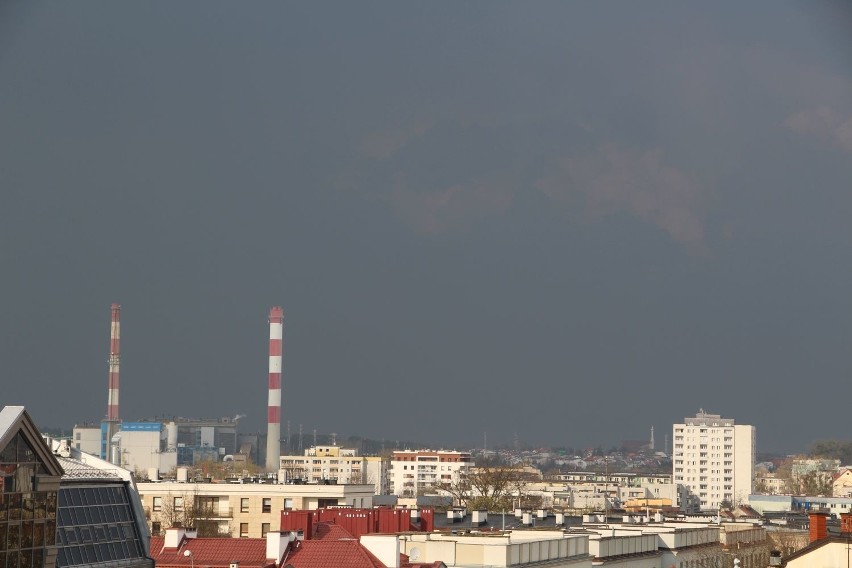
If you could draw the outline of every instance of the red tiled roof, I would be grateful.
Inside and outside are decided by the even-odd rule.
[[[313,536],[313,540],[333,540],[354,539],[353,535],[342,527],[334,523],[325,522],[315,523],[315,526]]]
[[[285,556],[283,566],[297,568],[337,568],[345,566],[347,568],[386,568],[384,564],[368,551],[356,539],[346,540],[340,540],[324,539],[321,540],[297,541],[289,554]]]
[[[232,562],[238,562],[241,568],[262,568],[275,565],[266,561],[266,539],[226,538],[198,538],[184,539],[180,547],[164,549],[164,537],[151,537],[150,554],[158,567],[173,567],[188,568],[192,566],[216,568],[221,567],[228,568]],[[185,550],[191,550],[192,558],[184,556]]]

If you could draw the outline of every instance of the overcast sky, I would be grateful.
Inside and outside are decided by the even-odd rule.
[[[426,440],[446,447],[506,443],[583,446],[646,438],[655,425],[659,447],[673,424],[703,408],[757,427],[759,451],[801,451],[815,438],[847,438],[852,388],[852,11],[846,3],[764,1],[745,2],[2,2],[0,15],[0,403],[25,405],[43,428],[102,418],[106,413],[110,302],[122,303],[121,417],[246,415],[245,430],[265,428],[268,309],[277,304],[286,309],[282,427],[392,439]]]

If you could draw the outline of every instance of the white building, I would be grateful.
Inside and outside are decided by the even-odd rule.
[[[387,490],[387,462],[378,456],[360,456],[355,448],[344,448],[333,446],[314,446],[306,449],[303,456],[294,455],[280,456],[278,479],[283,483],[298,480],[314,483],[326,481],[347,484],[353,483],[374,485],[376,495],[385,494]]]
[[[451,483],[456,482],[474,466],[469,452],[438,450],[404,450],[394,451],[388,474],[389,484],[391,492],[396,495],[408,497],[414,497],[420,494],[426,488],[442,483]]]
[[[91,455],[100,456],[101,448],[101,429],[100,425],[83,424],[81,425],[75,425],[73,429],[73,438],[72,443],[74,448]]]
[[[748,425],[735,425],[734,420],[706,413],[701,409],[694,418],[686,417],[684,424],[673,424],[673,482],[687,486],[700,500],[702,510],[718,510],[725,500],[733,505],[747,502],[748,497],[753,491],[756,427]]]

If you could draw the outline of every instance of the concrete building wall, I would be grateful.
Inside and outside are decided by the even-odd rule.
[[[754,491],[756,440],[756,427],[747,425],[735,425],[734,430],[734,504],[747,504],[749,495]]]
[[[99,456],[101,449],[101,430],[100,426],[75,426],[72,433],[74,448],[91,455]]]

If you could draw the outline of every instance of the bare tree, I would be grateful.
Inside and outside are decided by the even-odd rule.
[[[440,483],[435,486],[438,491],[451,495],[455,502],[470,509],[485,509],[491,511],[509,510],[513,508],[515,499],[523,506],[535,506],[533,498],[527,495],[526,488],[531,476],[519,468],[504,466],[489,466],[475,468],[465,473],[460,473],[457,479],[453,481]]]
[[[785,528],[781,528],[773,530],[767,530],[767,537],[770,542],[773,549],[781,552],[783,559],[797,551],[805,547],[809,542],[809,536],[807,531]]]
[[[175,527],[183,527],[189,529],[196,529],[199,537],[206,537],[231,536],[229,527],[221,528],[218,518],[218,500],[212,497],[200,496],[196,487],[191,493],[185,492],[179,495],[169,493],[165,496],[161,509],[158,514],[159,520],[166,528]]]

